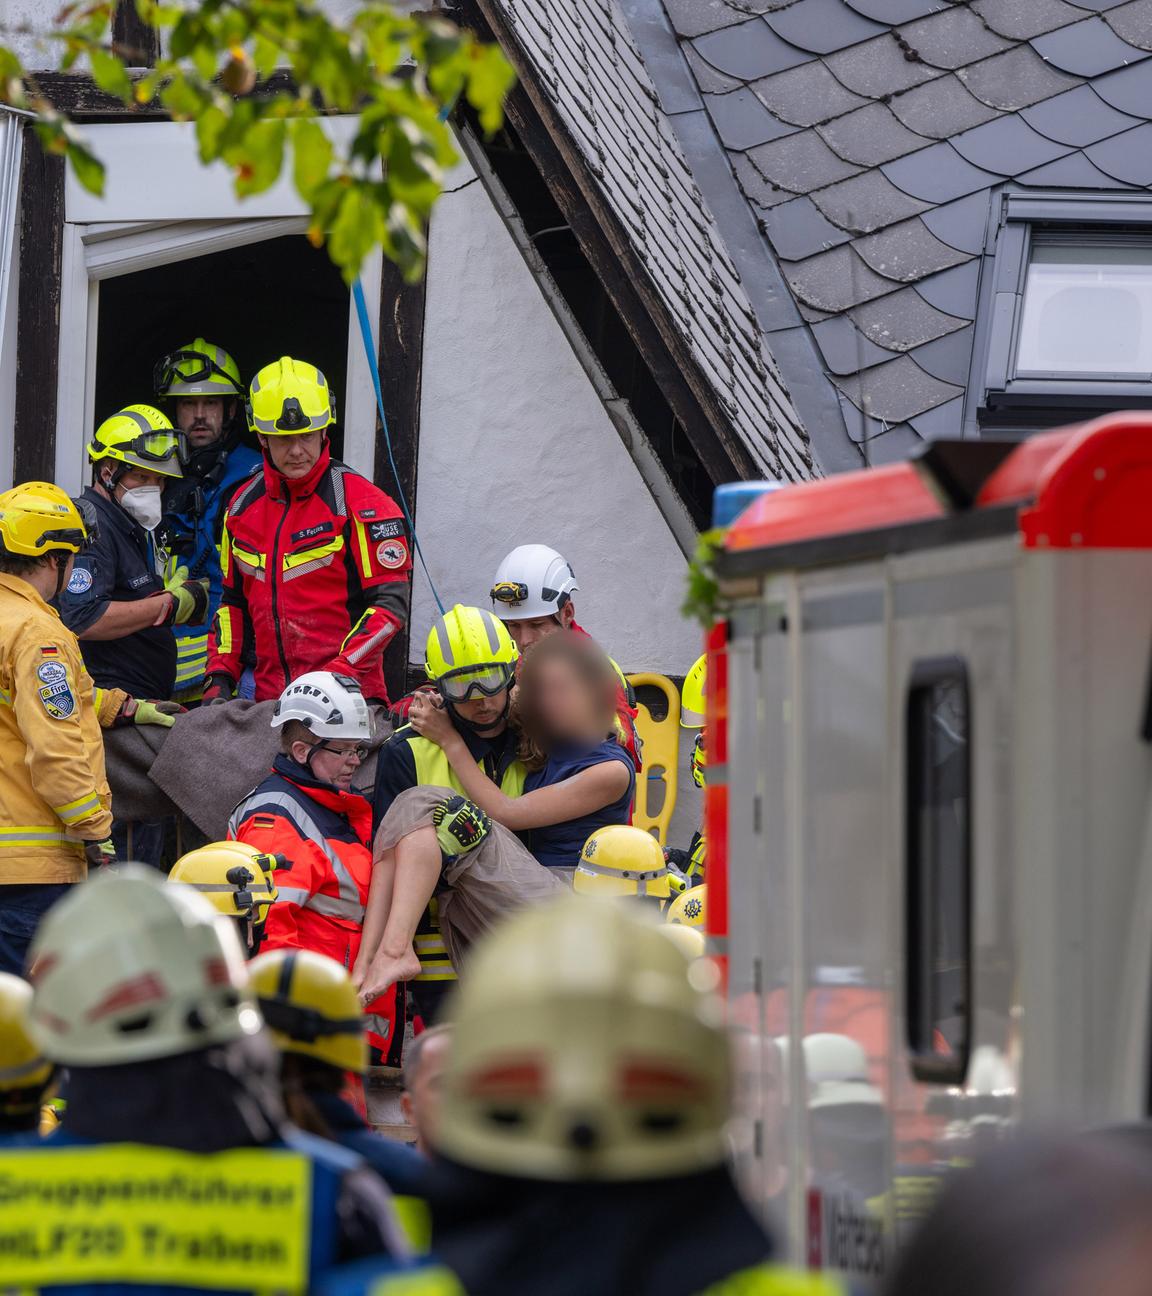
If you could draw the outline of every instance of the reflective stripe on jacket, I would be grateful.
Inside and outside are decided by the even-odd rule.
[[[111,796],[105,773],[103,743],[89,676],[76,639],[30,584],[16,576],[0,574],[0,884],[40,884],[78,881],[87,874],[82,841],[106,839],[111,831]]]
[[[404,520],[394,501],[366,479],[331,458],[326,446],[309,475],[298,480],[284,478],[266,460],[263,473],[242,486],[230,503],[222,536],[222,601],[210,633],[208,671],[239,681],[247,649],[255,649],[257,702],[277,697],[290,680],[312,670],[330,670],[355,677],[369,700],[386,700],[383,667],[384,650],[407,619],[411,564]]]

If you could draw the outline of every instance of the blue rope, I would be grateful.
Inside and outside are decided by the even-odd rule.
[[[366,304],[362,283],[358,276],[353,286],[353,295],[363,343],[372,379],[377,407],[385,438],[388,456],[396,485],[398,501],[408,525],[415,550],[441,615],[445,614],[446,610],[432,578],[418,538],[413,517],[408,506],[394,456],[388,420],[385,412],[376,350]]]

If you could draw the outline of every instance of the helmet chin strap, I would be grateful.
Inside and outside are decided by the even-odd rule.
[[[67,569],[69,555],[63,551],[59,551],[55,554],[56,574],[55,591],[53,597],[54,600],[58,600],[63,590],[64,584],[64,576]]]

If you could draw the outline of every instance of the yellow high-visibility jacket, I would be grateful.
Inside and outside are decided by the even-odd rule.
[[[87,872],[82,842],[104,840],[112,832],[111,795],[105,772],[103,744],[91,679],[84,666],[77,639],[27,581],[0,572],[0,885],[81,881]]]

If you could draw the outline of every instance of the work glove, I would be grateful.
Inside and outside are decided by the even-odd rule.
[[[85,857],[89,866],[95,868],[104,868],[116,863],[116,850],[113,839],[109,837],[101,841],[85,841],[84,846]]]
[[[176,715],[186,713],[186,708],[176,702],[143,700],[129,697],[125,701],[117,715],[113,727],[123,727],[130,724],[137,725],[158,725],[168,728],[174,724]]]
[[[228,675],[221,673],[216,673],[208,676],[202,696],[202,706],[209,706],[229,701],[234,697],[235,683]]]
[[[444,855],[455,858],[477,847],[487,836],[491,827],[490,818],[476,805],[459,794],[441,801],[434,809],[432,819],[439,845]]]
[[[199,625],[207,620],[209,601],[209,584],[207,579],[189,580],[189,569],[185,566],[177,566],[165,580],[165,590],[174,598],[170,617],[166,619],[166,624]]]

